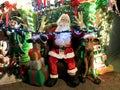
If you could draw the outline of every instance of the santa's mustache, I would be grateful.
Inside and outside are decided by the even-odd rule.
[[[65,27],[69,27],[69,24],[64,22],[60,22],[58,25],[58,26]]]
[[[57,32],[66,31],[70,31],[70,26],[64,24],[60,24],[56,29],[55,31]]]

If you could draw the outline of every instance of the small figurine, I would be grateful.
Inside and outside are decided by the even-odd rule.
[[[99,39],[95,38],[93,41],[94,47],[93,45],[94,49],[93,51],[94,55],[94,73],[95,75],[99,75],[103,74],[107,72],[112,72],[114,69],[112,65],[108,64],[107,60],[107,56],[104,52],[104,49],[103,51],[101,44],[100,46],[100,42]]]

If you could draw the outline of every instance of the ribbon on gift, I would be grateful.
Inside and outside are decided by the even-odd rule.
[[[32,76],[32,83],[35,84],[36,84],[36,82],[34,76],[36,71],[34,70],[33,69],[31,74]]]
[[[9,1],[5,1],[3,4],[3,6],[1,10],[3,15],[4,12],[5,14],[5,7],[7,11],[6,14],[6,26],[8,26],[9,16],[8,11],[11,11],[12,9],[16,10],[17,8],[16,9],[16,4],[15,3],[11,4],[10,5]]]
[[[8,28],[9,17],[9,13],[7,11],[6,16],[6,25]]]
[[[18,9],[16,7],[16,3],[10,4],[9,1],[6,1],[2,4],[1,9],[2,13],[5,13],[5,7],[6,9],[7,10],[9,11],[13,9],[15,10]]]
[[[87,0],[72,0],[68,3],[74,8],[74,15],[77,16],[78,16],[77,13],[77,11],[79,4]]]
[[[5,1],[4,3],[7,10],[12,10],[12,9],[16,10],[17,8],[16,7],[16,3],[10,4],[9,1]]]
[[[39,70],[30,70],[31,72],[30,76],[31,74],[31,83],[35,85],[39,85],[40,86],[44,84],[44,81],[48,79],[48,72],[46,66],[44,66]],[[37,80],[36,74],[37,75],[39,79]],[[41,75],[44,76],[42,79]],[[45,78],[45,80],[41,80],[44,79]],[[39,75],[40,75],[40,76],[39,77]],[[39,82],[39,80],[40,80],[40,81]]]
[[[47,81],[48,78],[48,71],[47,70],[44,66],[40,69],[43,71]]]

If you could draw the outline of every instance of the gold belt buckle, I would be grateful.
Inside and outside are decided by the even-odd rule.
[[[60,54],[64,54],[64,50],[63,49],[59,49],[59,52]]]

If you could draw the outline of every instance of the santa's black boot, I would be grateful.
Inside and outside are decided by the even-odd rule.
[[[102,81],[98,78],[94,78],[94,83],[99,85],[101,82]]]
[[[80,82],[85,83],[86,82],[86,78],[81,75],[78,76],[80,77],[78,77],[80,81]]]
[[[80,82],[79,81],[78,76],[74,75],[76,76],[69,76],[68,82],[67,83],[70,87],[74,87],[78,86]]]
[[[57,82],[58,78],[49,78],[45,84],[46,86],[50,87],[54,86]]]

